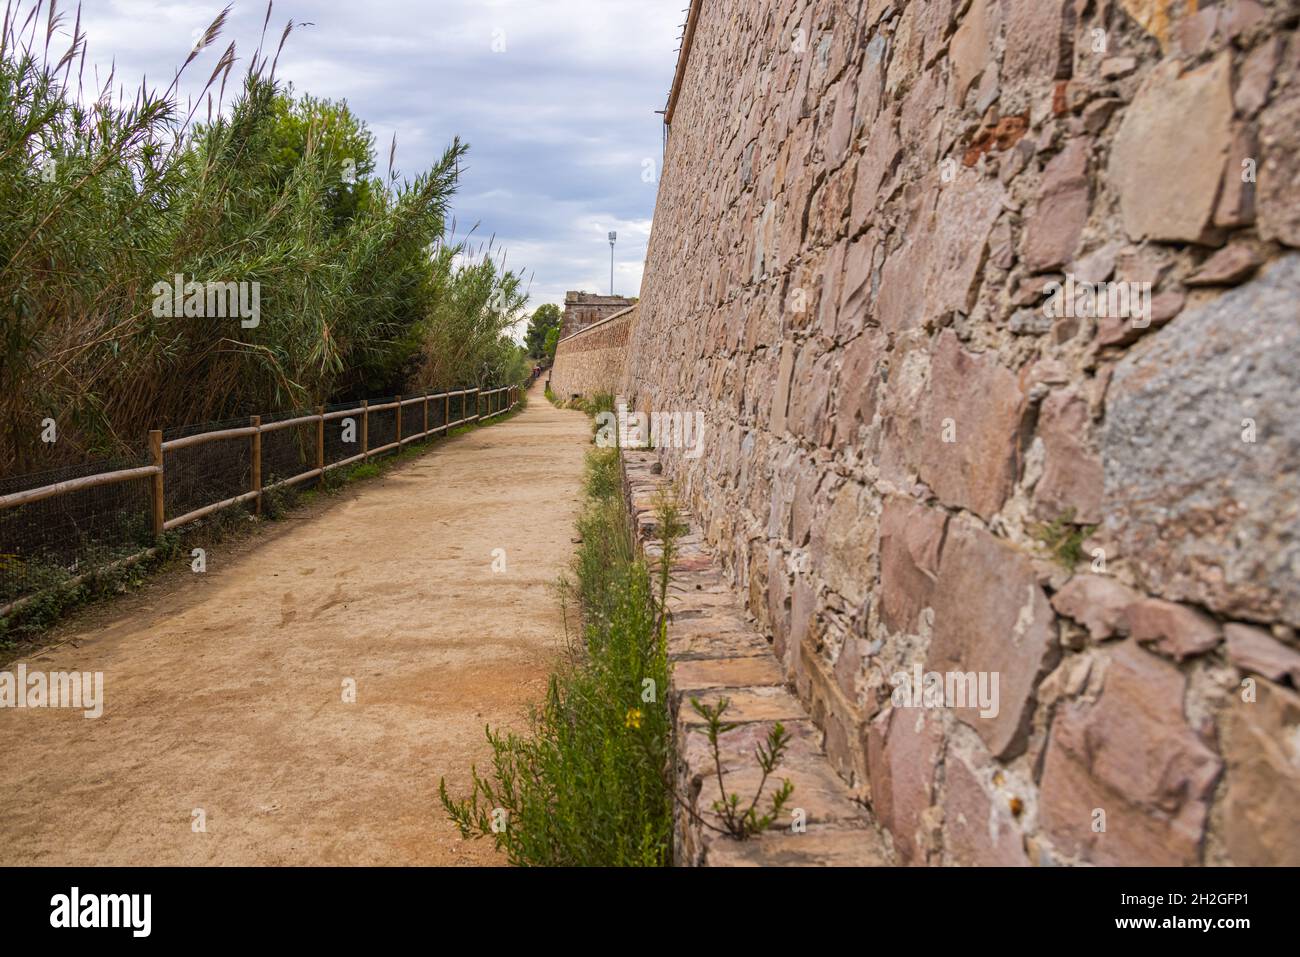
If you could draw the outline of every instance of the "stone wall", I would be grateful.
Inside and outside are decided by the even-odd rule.
[[[597,393],[615,394],[621,389],[624,375],[627,343],[637,320],[637,307],[632,306],[559,341],[549,381],[553,393],[558,399],[565,400],[575,396],[589,397]]]
[[[673,113],[625,389],[639,408],[705,412],[706,454],[659,451],[812,718],[837,769],[888,832],[896,861],[917,864],[1300,864],[1300,252],[1300,9],[1287,0],[950,0],[714,0],[701,4]],[[998,678],[997,708],[962,707],[950,675]],[[949,680],[952,697],[911,703],[901,694],[918,671]],[[1119,292],[1151,299],[1126,315]]]

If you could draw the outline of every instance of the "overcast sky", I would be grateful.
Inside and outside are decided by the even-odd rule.
[[[374,133],[382,173],[392,136],[397,135],[397,169],[412,176],[429,166],[456,134],[470,144],[470,154],[453,207],[459,235],[479,221],[478,237],[495,236],[507,249],[507,265],[534,274],[530,308],[544,302],[562,302],[566,289],[609,292],[609,230],[617,230],[615,292],[638,295],[662,152],[662,111],[673,75],[684,0],[275,0],[270,29],[276,40],[286,20],[315,25],[296,28],[281,57],[276,76],[315,96],[346,100]],[[184,0],[82,0],[83,31],[87,34],[87,85],[92,62],[104,72],[113,60],[128,89],[146,74],[152,87],[166,86],[198,36],[225,4]],[[257,44],[266,10],[265,0],[236,0],[221,40],[206,49],[186,73],[197,90],[230,40],[236,41],[240,73]],[[69,11],[68,35],[76,5],[66,0],[59,7]]]

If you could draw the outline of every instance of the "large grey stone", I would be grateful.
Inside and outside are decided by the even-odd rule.
[[[1188,310],[1132,350],[1115,368],[1102,433],[1106,528],[1152,589],[1164,598],[1192,602],[1233,617],[1300,623],[1300,361],[1300,329],[1296,305],[1300,297],[1300,255],[1288,255],[1255,279],[1199,308]],[[1252,421],[1255,441],[1245,441]]]

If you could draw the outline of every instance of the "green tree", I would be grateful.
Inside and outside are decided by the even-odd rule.
[[[562,322],[562,313],[558,306],[552,303],[547,303],[538,307],[532,314],[525,336],[525,344],[529,356],[537,360],[554,353],[547,353],[548,336],[552,329],[559,329]]]
[[[550,362],[554,360],[558,344],[560,331],[559,327],[554,327],[547,332],[544,346],[545,356]]]
[[[288,183],[293,173],[312,152],[320,152],[325,167],[338,172],[323,187],[325,204],[335,225],[342,226],[361,210],[370,206],[376,185],[370,180],[375,168],[374,140],[365,123],[352,113],[346,101],[319,99],[307,94],[295,100],[291,84],[287,90],[274,98],[268,155],[276,186],[281,187]]]

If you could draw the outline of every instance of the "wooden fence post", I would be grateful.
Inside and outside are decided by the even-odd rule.
[[[262,516],[262,500],[261,489],[262,485],[261,468],[261,434],[260,430],[261,416],[250,416],[250,426],[260,429],[251,435],[251,473],[250,490],[257,493],[255,500],[255,515]]]
[[[361,432],[362,436],[362,452],[364,460],[368,460],[368,452],[369,448],[368,441],[368,419],[369,415],[368,406],[368,400],[361,401],[363,415]]]
[[[149,441],[152,464],[159,470],[152,476],[152,531],[155,539],[161,538],[164,532],[165,515],[164,494],[164,488],[162,434],[162,430],[150,430],[149,435]]]
[[[322,405],[317,408],[317,413],[320,417],[317,423],[316,448],[316,468],[323,472],[325,459],[325,406]],[[323,473],[321,479],[323,480]]]
[[[397,403],[396,410],[396,440],[398,447],[399,452],[400,450],[402,435],[402,414],[403,410],[402,401],[402,396],[398,395],[396,399]]]
[[[423,423],[422,436],[427,436],[429,429],[429,421],[428,417],[429,411],[429,395],[427,391],[424,393],[423,410]]]
[[[450,414],[450,391],[445,396],[444,421],[444,436],[448,435],[449,429],[448,427],[451,421]]]

